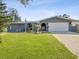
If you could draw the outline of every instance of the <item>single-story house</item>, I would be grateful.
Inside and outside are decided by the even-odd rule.
[[[39,23],[41,27],[41,31],[51,32],[56,31],[76,31],[76,27],[75,29],[76,26],[73,26],[73,24],[77,25],[75,24],[79,23],[79,21],[77,20],[76,20],[69,18],[62,17],[58,16],[54,16],[54,17],[47,18],[37,22],[26,22],[28,23],[24,22],[15,22],[11,23],[8,27],[8,32],[24,32],[30,30],[34,31],[35,27],[33,27],[37,24],[35,23]]]

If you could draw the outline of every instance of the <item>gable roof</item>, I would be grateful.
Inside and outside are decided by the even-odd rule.
[[[79,22],[79,20],[75,20],[70,18],[61,17],[59,16],[55,16],[53,17],[47,18],[40,21],[41,22]]]

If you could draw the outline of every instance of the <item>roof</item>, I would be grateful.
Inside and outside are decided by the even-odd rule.
[[[12,22],[9,24],[13,25],[17,24],[15,25],[20,24],[25,24],[25,22]]]
[[[26,24],[31,23],[41,23],[38,21],[34,22],[36,21],[32,21],[30,22],[12,22],[9,24],[23,24],[28,23]]]
[[[69,18],[62,17],[58,16],[54,16],[54,17],[47,18],[40,21],[41,22],[79,22],[79,20],[77,20]]]

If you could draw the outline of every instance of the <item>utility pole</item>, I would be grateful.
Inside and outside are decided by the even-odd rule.
[[[25,32],[27,32],[27,20],[25,18]]]

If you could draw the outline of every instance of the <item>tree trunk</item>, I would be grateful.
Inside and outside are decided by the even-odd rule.
[[[0,32],[0,43],[2,43],[2,36]]]

